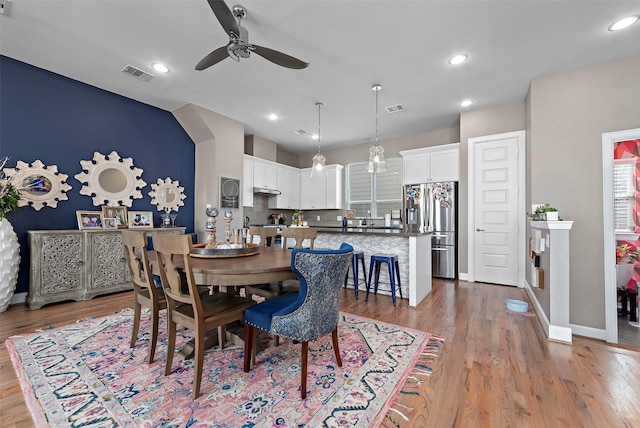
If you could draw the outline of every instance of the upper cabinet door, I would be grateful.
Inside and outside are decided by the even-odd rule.
[[[403,184],[414,184],[425,183],[430,180],[430,155],[427,153],[420,153],[422,154],[408,155],[403,155]]]
[[[435,151],[431,153],[430,164],[431,181],[435,182],[458,181],[459,179],[459,150],[456,149],[449,150]]]
[[[253,160],[245,156],[243,166],[243,182],[242,186],[243,190],[243,197],[242,202],[243,206],[253,207],[253,170],[254,164]]]
[[[253,183],[254,187],[259,187],[276,190],[277,184],[277,168],[275,163],[261,161],[254,158],[254,170],[253,172],[254,176]]]
[[[271,209],[290,209],[294,210],[299,208],[299,170],[296,168],[278,165],[277,170],[277,188],[281,193],[280,195],[276,195],[268,197],[268,207]]]
[[[403,158],[403,184],[414,184],[434,182],[459,181],[459,143],[443,145],[399,152]]]

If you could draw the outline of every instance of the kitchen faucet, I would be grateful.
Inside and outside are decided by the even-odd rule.
[[[373,224],[371,215],[371,211],[369,210],[367,210],[367,212],[365,216],[365,225],[368,227],[373,227]],[[368,217],[369,221],[368,223],[367,219]]]

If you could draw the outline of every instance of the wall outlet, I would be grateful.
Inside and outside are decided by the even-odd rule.
[[[317,217],[316,215],[316,221],[320,221],[321,216],[320,218],[319,214]]]

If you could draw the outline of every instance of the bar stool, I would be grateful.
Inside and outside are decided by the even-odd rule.
[[[375,268],[374,294],[377,294],[380,272],[380,263],[387,263],[390,281],[392,301],[395,308],[396,304],[396,280],[401,299],[402,297],[401,283],[400,276],[398,258],[397,254],[372,254],[370,261],[369,278],[367,284],[367,292],[365,301],[368,301],[369,294],[373,273]]]
[[[351,265],[352,265],[353,280],[354,288],[355,298],[358,299],[359,285],[359,273],[358,260],[362,261],[361,262],[364,279],[365,286],[367,284],[367,280],[365,263],[364,258],[364,252],[360,251],[354,251],[352,257]],[[344,287],[347,288],[348,278],[348,270],[346,277],[345,275]]]

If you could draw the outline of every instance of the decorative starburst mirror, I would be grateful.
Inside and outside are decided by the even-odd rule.
[[[168,176],[165,180],[158,178],[157,183],[152,183],[151,186],[152,189],[149,193],[152,205],[156,205],[158,211],[167,211],[165,212],[178,211],[178,206],[184,206],[183,200],[187,197],[184,193],[184,187],[180,186],[178,181],[173,181]]]
[[[45,166],[39,159],[31,164],[28,164],[22,161],[18,161],[15,168],[4,168],[3,170],[10,181],[15,187],[22,190],[21,194],[21,198],[18,202],[18,206],[25,206],[29,205],[38,212],[44,205],[55,209],[59,201],[68,199],[66,192],[72,188],[66,181],[69,175],[60,173],[56,165]]]
[[[131,207],[133,199],[142,199],[141,189],[145,187],[147,183],[141,179],[142,169],[133,166],[132,158],[121,158],[115,150],[107,156],[95,151],[93,160],[85,160],[79,161],[84,171],[74,177],[83,184],[80,194],[92,196],[94,206],[108,205],[113,206],[121,205]]]

